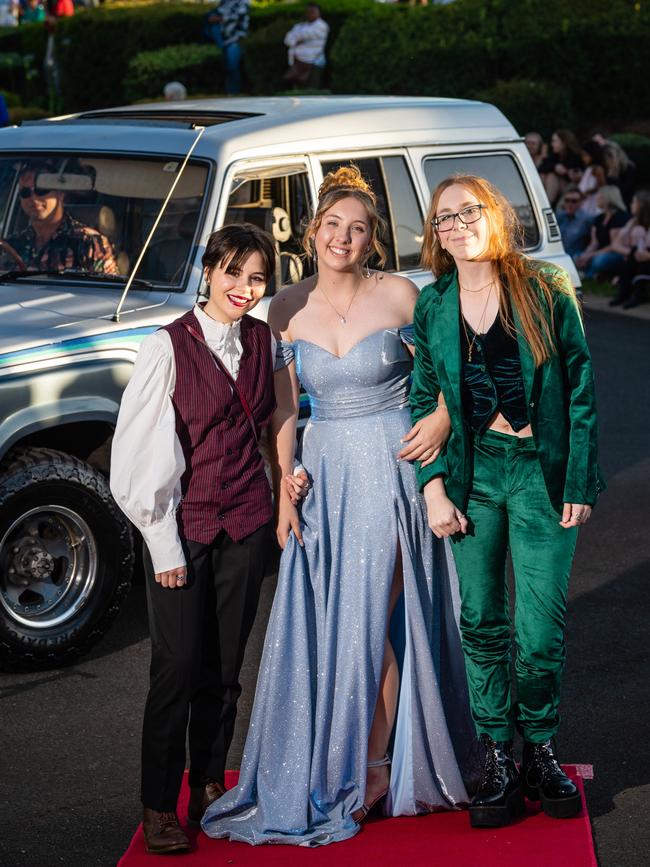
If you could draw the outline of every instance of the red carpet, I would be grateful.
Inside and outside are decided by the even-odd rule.
[[[351,840],[314,849],[276,845],[253,847],[246,844],[211,839],[191,828],[189,832],[194,849],[191,853],[167,857],[146,855],[140,826],[117,867],[152,867],[173,861],[184,867],[284,867],[289,864],[293,867],[363,867],[373,861],[383,867],[505,867],[597,867],[593,846],[590,822],[584,803],[583,779],[591,779],[591,767],[584,766],[564,766],[583,792],[583,811],[577,818],[556,821],[540,813],[538,805],[528,804],[528,815],[507,828],[492,830],[470,829],[466,812],[455,812],[389,819],[371,819],[359,834]],[[179,800],[179,817],[184,825],[189,792],[185,785]],[[228,772],[227,785],[234,785],[237,778],[236,772]]]

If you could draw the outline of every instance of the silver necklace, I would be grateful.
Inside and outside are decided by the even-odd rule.
[[[351,299],[344,313],[341,313],[334,305],[329,298],[323,287],[319,285],[317,286],[321,291],[327,302],[337,315],[342,326],[347,324],[347,317],[353,302],[359,290],[362,281],[359,281],[355,289]]]

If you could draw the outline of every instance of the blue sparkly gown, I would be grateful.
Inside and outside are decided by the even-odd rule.
[[[340,359],[314,343],[302,340],[280,346],[286,364],[295,356],[297,374],[310,399],[312,413],[303,435],[301,460],[313,482],[302,508],[304,549],[291,536],[281,558],[277,589],[269,623],[238,786],[209,807],[201,825],[207,834],[255,844],[274,843],[313,846],[348,839],[360,829],[350,816],[364,802],[368,738],[375,711],[387,626],[387,611],[398,547],[402,554],[404,591],[390,622],[391,639],[400,663],[400,693],[393,737],[390,790],[386,805],[390,816],[459,808],[468,802],[466,783],[477,774],[476,740],[469,713],[463,660],[457,624],[459,603],[456,574],[448,545],[435,539],[427,526],[426,511],[411,463],[396,461],[401,439],[411,426],[408,398],[411,358],[402,341],[412,342],[411,327],[372,332]]]

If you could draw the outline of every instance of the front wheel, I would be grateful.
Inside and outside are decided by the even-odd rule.
[[[106,480],[99,471],[74,457],[50,449],[31,448],[14,450],[0,467],[0,667],[5,670],[33,670],[62,666],[85,653],[101,638],[117,613],[129,590],[133,568],[133,547],[130,525],[113,500]]]

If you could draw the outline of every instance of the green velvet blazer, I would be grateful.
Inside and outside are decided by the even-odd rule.
[[[576,293],[558,290],[554,296],[554,323],[557,352],[537,369],[528,345],[521,333],[520,323],[515,313],[522,373],[530,423],[550,499],[559,512],[565,502],[593,505],[605,486],[597,462],[597,428],[593,372]],[[472,435],[463,413],[459,294],[457,273],[454,269],[423,289],[415,307],[414,328],[416,350],[413,379],[410,397],[413,421],[417,421],[435,410],[439,393],[443,394],[450,416],[452,430],[449,440],[436,461],[424,468],[417,461],[416,472],[421,490],[433,477],[443,476],[448,496],[458,508],[465,511],[472,482]],[[567,288],[569,275],[553,265],[545,263],[541,267],[546,278]]]

